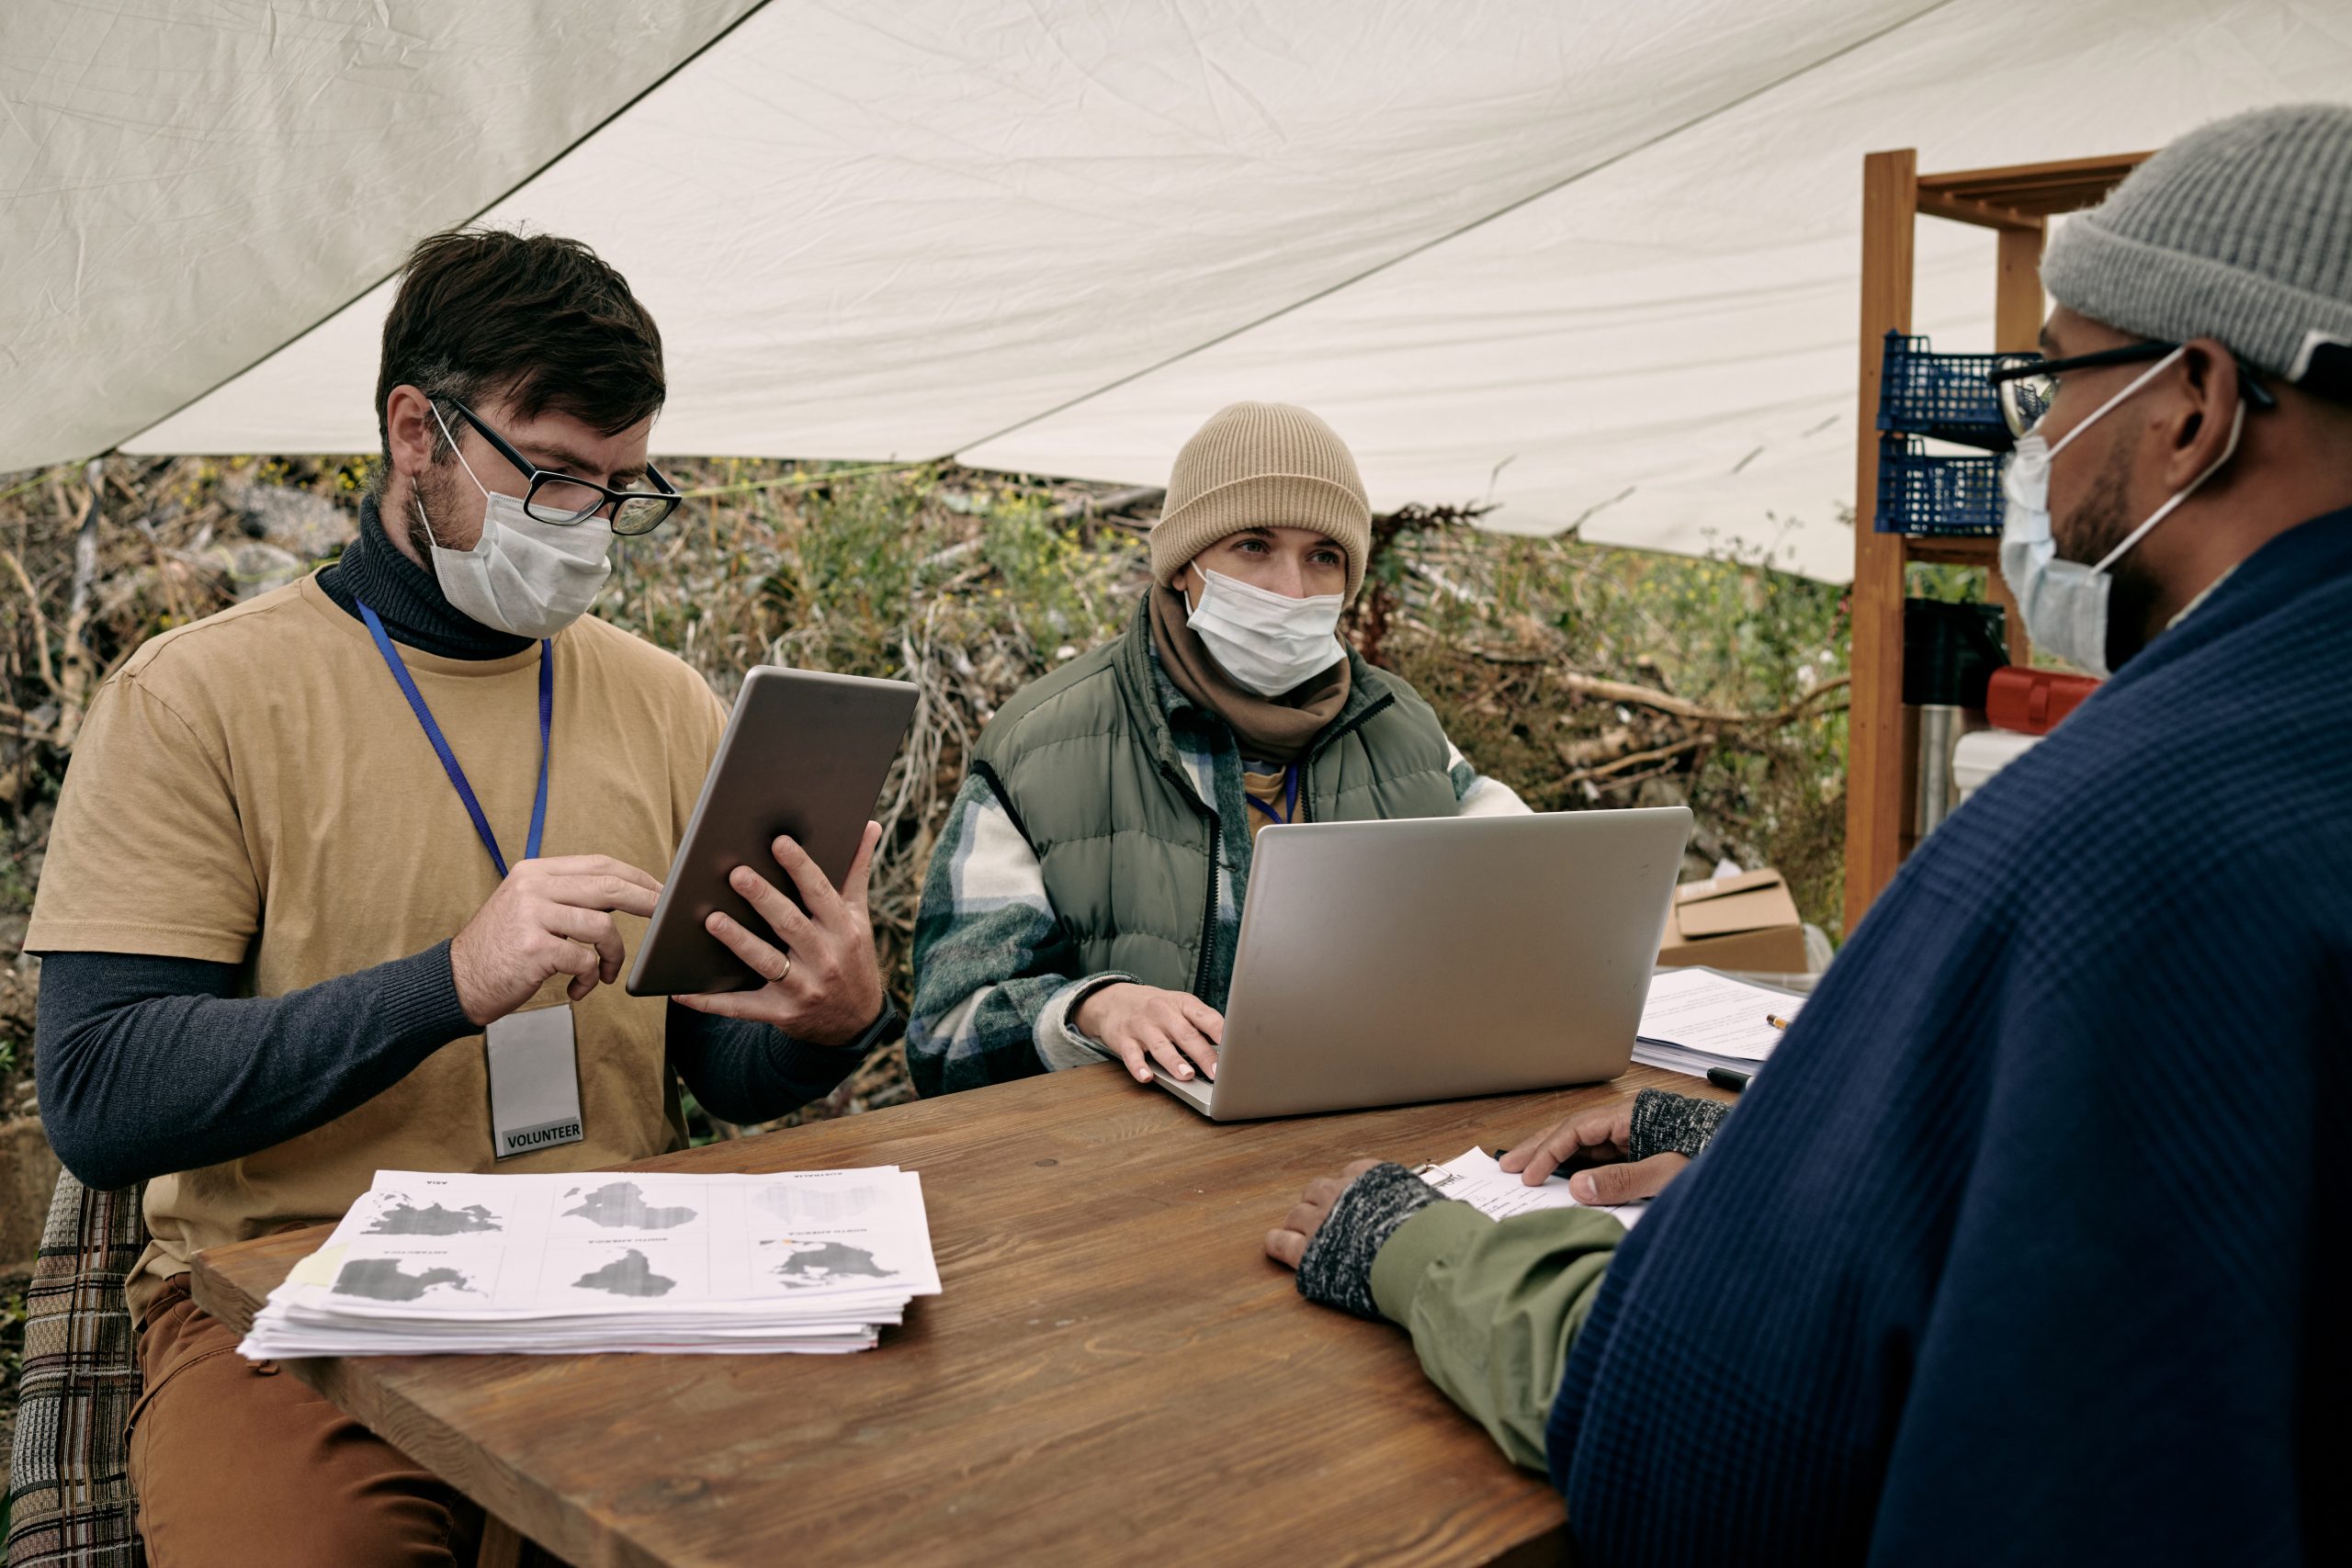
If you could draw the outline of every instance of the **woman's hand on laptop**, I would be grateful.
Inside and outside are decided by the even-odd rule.
[[[672,999],[699,1012],[768,1023],[798,1040],[821,1046],[847,1045],[869,1029],[882,1011],[884,998],[868,905],[870,872],[881,829],[871,821],[839,891],[801,847],[786,836],[775,840],[771,851],[799,893],[806,913],[771,882],[749,867],[737,867],[729,882],[772,929],[763,938],[724,913],[713,911],[706,928],[767,983],[756,990],[683,995]]]
[[[1139,1083],[1150,1083],[1155,1062],[1172,1077],[1188,1080],[1194,1077],[1194,1065],[1214,1080],[1224,1021],[1218,1011],[1192,995],[1130,982],[1108,985],[1084,997],[1070,1016],[1074,1028],[1114,1055]]]
[[[1510,1148],[1498,1162],[1504,1172],[1521,1175],[1525,1186],[1539,1186],[1562,1167],[1574,1169],[1568,1178],[1570,1196],[1586,1204],[1615,1204],[1657,1196],[1691,1162],[1680,1153],[1663,1153],[1629,1163],[1634,1100],[1629,1098],[1614,1106],[1571,1114]]]

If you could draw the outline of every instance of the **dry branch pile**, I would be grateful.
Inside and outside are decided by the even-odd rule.
[[[1835,592],[1738,564],[1645,560],[1564,541],[1508,540],[1467,527],[1475,510],[1411,508],[1380,521],[1367,592],[1351,614],[1350,636],[1430,696],[1464,752],[1544,809],[1688,800],[1701,817],[1692,870],[1721,858],[1781,863],[1818,919],[1833,882],[1842,736],[1842,615]],[[874,904],[886,972],[901,1000],[920,881],[975,736],[1018,687],[1120,629],[1147,577],[1142,538],[1159,491],[1043,483],[955,469],[827,470],[718,459],[673,469],[695,500],[662,536],[624,545],[600,614],[681,653],[729,698],[748,666],[772,661],[907,679],[921,693],[912,738],[886,785]],[[147,637],[278,585],[332,557],[350,532],[368,463],[313,460],[122,459],[0,479],[0,967],[17,957],[54,796],[91,691]],[[892,1102],[911,1093],[894,1048],[805,1115],[832,1115]],[[21,991],[34,980],[28,959],[16,964]]]

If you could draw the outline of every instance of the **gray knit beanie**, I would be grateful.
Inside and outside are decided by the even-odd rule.
[[[2058,303],[2120,331],[2165,342],[2215,336],[2250,365],[2289,380],[2301,380],[2315,367],[2341,377],[2352,347],[2352,106],[2312,104],[2265,108],[2213,122],[2177,140],[2128,176],[2099,206],[2060,225],[2041,267],[2044,286]]]

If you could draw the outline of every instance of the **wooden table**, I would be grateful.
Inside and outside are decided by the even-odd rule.
[[[918,1301],[876,1352],[845,1356],[403,1357],[294,1361],[288,1369],[514,1529],[574,1565],[1046,1562],[1437,1564],[1557,1561],[1565,1551],[1562,1502],[1546,1483],[1517,1469],[1423,1377],[1404,1333],[1306,1303],[1261,1243],[1307,1180],[1367,1154],[1414,1163],[1518,1138],[1573,1107],[1603,1104],[1648,1085],[1710,1093],[1697,1079],[1639,1067],[1605,1087],[1221,1127],[1103,1065],[675,1154],[639,1169],[754,1172],[896,1163],[922,1173],[944,1295]],[[194,1296],[203,1308],[241,1329],[293,1264],[325,1240],[324,1227],[207,1251],[195,1259]]]

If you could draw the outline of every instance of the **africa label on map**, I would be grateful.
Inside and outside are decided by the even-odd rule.
[[[388,1302],[416,1301],[435,1286],[458,1291],[472,1291],[469,1277],[456,1269],[442,1267],[426,1268],[414,1274],[405,1271],[398,1259],[357,1259],[345,1263],[331,1289],[336,1293]]]
[[[772,1271],[787,1287],[799,1288],[841,1282],[853,1277],[864,1276],[881,1280],[898,1277],[895,1271],[879,1267],[871,1253],[865,1249],[833,1242],[812,1244],[784,1243],[797,1248]]]
[[[678,1281],[654,1272],[645,1255],[632,1247],[620,1258],[573,1280],[575,1287],[603,1292],[616,1295],[644,1298],[658,1297],[670,1292]]]
[[[419,1210],[405,1196],[378,1214],[368,1228],[368,1234],[381,1235],[442,1236],[474,1232],[495,1232],[503,1228],[490,1209],[479,1203],[453,1211],[435,1201]]]
[[[561,1211],[566,1217],[579,1217],[602,1227],[654,1230],[671,1229],[689,1223],[697,1217],[697,1210],[684,1206],[650,1206],[636,1183],[617,1180],[587,1191],[579,1206]],[[566,1197],[580,1191],[574,1188]]]

